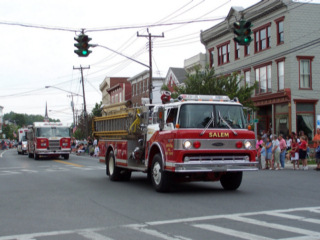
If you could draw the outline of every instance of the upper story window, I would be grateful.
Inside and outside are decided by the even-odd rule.
[[[284,90],[284,59],[286,58],[281,58],[283,59],[276,60],[277,64],[277,75],[278,85],[278,89],[279,91]]]
[[[239,59],[240,57],[240,46],[236,41],[235,43],[235,60]]]
[[[246,70],[244,70],[244,75],[245,85],[246,87],[250,87],[251,86],[250,81],[251,81],[250,77],[251,71],[250,73],[250,69]]]
[[[244,56],[249,56],[250,54],[250,45],[246,45],[245,47],[244,45]]]
[[[272,91],[271,80],[271,63],[264,64],[266,65],[256,67],[255,70],[256,82],[258,82],[258,83],[255,94],[260,94],[270,92]]]
[[[220,65],[228,63],[231,60],[229,59],[230,53],[230,41],[226,42],[218,46],[217,45],[218,55],[218,65]]]
[[[284,42],[284,17],[285,19],[284,15],[283,17],[276,19],[275,21],[277,28],[277,45],[285,43]]]
[[[209,54],[209,64],[210,68],[213,68],[214,66],[214,48],[212,48],[208,50]]]
[[[255,52],[259,52],[264,50],[270,48],[271,29],[271,23],[269,23],[267,24],[262,26],[257,29],[254,30],[254,38],[255,46],[254,44],[255,50]]]
[[[297,56],[297,58],[299,62],[299,85],[300,89],[312,89],[312,66],[311,64],[314,57],[312,56]]]

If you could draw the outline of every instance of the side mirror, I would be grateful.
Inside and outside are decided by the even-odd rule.
[[[165,123],[164,116],[164,107],[159,107],[158,110],[158,115],[159,127],[160,131],[162,131],[164,127]]]

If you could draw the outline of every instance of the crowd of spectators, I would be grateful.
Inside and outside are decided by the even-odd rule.
[[[99,151],[98,142],[96,138],[95,137],[93,141],[90,136],[86,139],[82,140],[77,140],[74,138],[72,138],[71,143],[71,151],[77,155],[85,154],[86,153],[90,155],[91,156],[95,156],[96,158],[99,154]]]
[[[317,165],[316,170],[320,170],[320,128],[317,128],[317,132],[313,139],[313,146],[309,145],[309,140],[302,130],[298,133],[298,137],[294,131],[290,136],[283,137],[283,134],[275,135],[270,134],[272,133],[263,132],[263,134],[257,136],[256,147],[257,153],[257,157],[260,163],[262,169],[279,170],[284,169],[286,161],[291,161],[294,170],[308,170],[308,159],[310,156],[310,147],[315,148],[315,157]]]

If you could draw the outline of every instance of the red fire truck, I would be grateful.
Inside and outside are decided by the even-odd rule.
[[[133,171],[145,172],[151,180],[156,191],[167,191],[174,181],[219,181],[225,190],[236,190],[241,185],[243,171],[258,170],[258,162],[256,161],[255,136],[253,131],[248,130],[248,125],[243,111],[243,107],[236,99],[230,100],[228,96],[180,95],[177,102],[171,102],[164,104],[134,108],[127,108],[120,104],[109,105],[102,110],[108,115],[101,117],[96,117],[93,122],[94,135],[99,138],[100,161],[106,163],[106,173],[112,181],[123,180],[129,180]]]
[[[38,160],[40,156],[47,156],[45,157],[52,156],[57,157],[62,156],[65,160],[69,159],[69,155],[71,151],[71,144],[70,129],[67,125],[60,122],[34,122],[33,125],[28,127],[27,138],[28,144],[27,149],[29,158],[33,158],[36,160]]]

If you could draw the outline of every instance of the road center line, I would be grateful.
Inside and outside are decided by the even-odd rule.
[[[76,164],[64,161],[58,160],[53,160],[56,162],[60,163],[74,166],[79,167],[85,167],[82,165]]]

